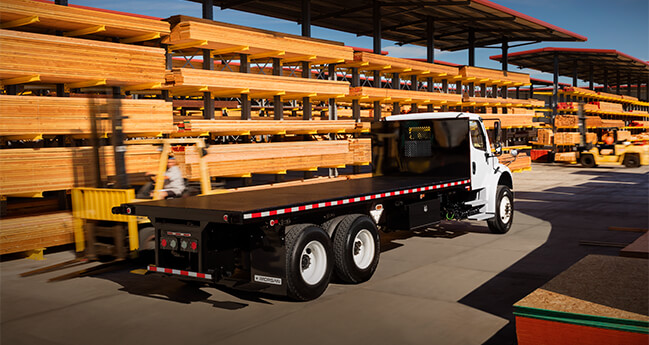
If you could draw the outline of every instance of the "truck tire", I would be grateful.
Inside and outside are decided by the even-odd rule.
[[[139,251],[151,250],[155,250],[155,227],[148,225],[150,226],[145,226],[139,229],[138,233],[139,245]]]
[[[336,275],[345,282],[350,283],[357,283],[369,280],[375,271],[378,265],[380,253],[380,242],[378,230],[375,224],[368,216],[359,214],[353,214],[344,217],[340,222],[336,228],[333,239],[333,244],[335,264],[334,270]]]
[[[304,301],[315,299],[324,293],[330,281],[333,268],[333,255],[331,241],[325,231],[319,226],[312,224],[300,224],[287,227],[285,233],[286,259],[286,276],[288,293],[289,297],[299,300]]]
[[[596,163],[593,155],[591,154],[582,154],[580,158],[580,162],[583,167],[588,168],[592,168],[596,166]]]
[[[636,154],[625,154],[625,156],[623,162],[624,166],[630,168],[636,168],[640,166],[640,160],[638,155]]]
[[[514,213],[514,207],[513,194],[507,185],[498,185],[496,193],[496,212],[495,217],[487,221],[489,230],[493,233],[502,234],[508,232],[512,225]]]

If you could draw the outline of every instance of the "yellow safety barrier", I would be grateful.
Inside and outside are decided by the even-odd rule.
[[[87,220],[108,221],[123,222],[128,224],[129,244],[131,252],[139,248],[137,219],[135,216],[115,215],[111,213],[112,208],[119,205],[133,201],[135,198],[135,193],[133,189],[112,189],[90,188],[76,188],[72,190],[72,203],[76,249],[79,252],[85,250],[85,244],[84,225]]]

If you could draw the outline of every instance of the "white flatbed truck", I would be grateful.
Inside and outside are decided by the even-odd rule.
[[[359,283],[371,278],[379,263],[381,231],[422,229],[433,225],[444,219],[486,220],[493,233],[507,233],[513,221],[513,182],[511,173],[492,152],[486,130],[479,115],[464,113],[420,113],[392,116],[372,125],[373,177],[317,184],[127,204],[113,208],[113,213],[148,217],[155,228],[155,261],[147,271],[244,289],[288,296],[298,300],[310,300],[318,297],[326,290],[333,273],[344,282]]]

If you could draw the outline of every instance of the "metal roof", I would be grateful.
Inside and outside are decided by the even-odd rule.
[[[469,48],[469,37],[472,30],[475,39],[474,47],[481,47],[502,43],[505,38],[509,42],[576,41],[587,41],[585,37],[515,11],[487,0],[412,0],[408,1],[390,0],[377,0],[381,10],[381,34],[383,39],[394,41],[400,44],[426,45],[427,17],[433,17],[435,24],[435,48],[450,51],[455,51]],[[361,36],[373,36],[373,10],[374,2],[369,0],[310,0],[311,25],[357,34]],[[213,0],[213,4],[224,9],[233,9],[298,22],[302,20],[302,1],[270,0]],[[201,3],[203,0],[189,0]]]
[[[603,84],[606,79],[609,86],[618,84],[617,80],[617,72],[621,73],[619,84],[627,84],[630,76],[632,84],[640,81],[645,84],[649,78],[649,63],[615,50],[564,48],[549,47],[507,54],[508,63],[523,68],[528,68],[549,73],[554,73],[554,55],[558,56],[558,74],[562,76],[573,77],[576,70],[578,80],[590,81],[591,65],[593,74],[593,83]],[[502,61],[502,55],[490,56],[491,60]]]

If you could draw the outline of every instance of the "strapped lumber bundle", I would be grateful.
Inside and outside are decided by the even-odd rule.
[[[93,151],[91,147],[72,148],[6,149],[0,150],[0,195],[10,195],[31,193],[35,194],[47,191],[67,190],[76,187],[93,186],[94,182]],[[160,153],[156,147],[149,145],[130,145],[126,152],[126,173],[133,174],[157,171],[160,158]],[[113,149],[112,147],[103,147],[99,150],[102,178],[115,175]]]
[[[469,106],[502,107],[509,107],[513,106],[522,107],[541,107],[545,105],[544,101],[533,99],[516,99],[512,98],[492,97],[472,97],[465,93],[462,98],[463,98],[463,106]]]
[[[0,136],[35,135],[87,135],[91,134],[93,114],[96,120],[98,134],[104,135],[112,132],[111,117],[119,106],[121,111],[121,115],[126,117],[122,124],[124,133],[169,133],[173,131],[173,120],[171,103],[160,100],[144,100],[93,98],[61,97],[43,97],[0,95]]]
[[[74,242],[73,223],[72,213],[68,211],[25,217],[9,218],[0,219],[0,255],[72,243]]]
[[[271,135],[294,134],[315,134],[338,133],[351,133],[368,132],[370,129],[370,123],[358,123],[353,120],[274,120],[270,119],[266,120],[214,120],[192,119],[182,119],[182,116],[176,124],[177,133],[186,135],[190,133],[208,133],[219,136],[226,135]]]
[[[515,128],[530,127],[534,127],[535,125],[533,121],[535,115],[529,114],[530,115],[522,114],[479,114],[485,123],[485,127],[488,129],[493,129],[496,120],[500,120],[501,124],[501,128]]]
[[[181,68],[172,70],[166,77],[167,87],[175,94],[199,94],[209,91],[222,97],[229,96],[238,96],[242,93],[247,93],[252,98],[271,98],[275,95],[280,95],[284,98],[293,97],[298,98],[307,96],[312,97],[335,97],[346,94],[349,90],[349,83],[342,81],[335,81],[314,79],[296,78],[280,76],[239,73]]]
[[[591,102],[590,104],[596,105],[598,110],[601,112],[604,112],[619,113],[624,111],[623,108],[622,104],[618,103],[615,103],[600,101],[596,102]]]
[[[197,48],[213,50],[213,54],[222,54],[241,53],[250,54],[251,59],[262,56],[266,58],[273,57],[298,61],[308,61],[312,63],[324,63],[341,62],[353,59],[353,48],[345,46],[341,43],[252,28],[248,27],[185,16],[175,16],[168,19],[172,25],[171,34],[161,42],[171,45],[170,49]]]
[[[479,84],[511,86],[521,86],[530,84],[530,78],[529,74],[514,72],[468,66],[464,66],[460,68],[460,74],[464,81],[474,82],[474,83]]]
[[[358,99],[362,103],[376,101],[380,101],[384,103],[390,103],[394,102],[407,103],[432,104],[441,104],[456,105],[461,102],[461,95],[455,94],[435,92],[415,91],[395,89],[367,87],[350,87],[348,95],[343,99]]]
[[[524,153],[525,152],[521,152],[515,157],[508,153],[501,154],[498,158],[500,163],[507,165],[509,169],[513,172],[519,172],[531,169],[531,157]]]
[[[6,30],[0,30],[0,80],[34,76],[36,81],[47,83],[70,83],[70,88],[99,85],[120,86],[137,86],[148,85],[148,88],[154,88],[156,83],[164,83],[165,63],[164,49],[81,39]]]
[[[30,28],[55,29],[63,32],[69,36],[88,34],[98,35],[108,37],[118,37],[127,42],[137,42],[155,39],[169,34],[171,28],[168,23],[152,17],[114,12],[105,10],[84,8],[76,6],[61,6],[50,2],[27,0],[1,0],[0,5],[0,20],[3,24],[10,23],[16,23],[13,25],[26,25]]]
[[[620,128],[625,127],[625,121],[623,120],[617,120],[605,119],[601,119],[601,127],[613,127]]]
[[[353,61],[348,61],[341,67],[356,67],[360,70],[379,70],[385,73],[400,73],[403,75],[418,75],[424,78],[431,77],[443,79],[452,79],[459,76],[459,69],[456,67],[419,61],[401,58],[391,57],[383,55],[359,51],[355,51]]]
[[[354,140],[267,143],[263,144],[211,145],[207,150],[208,154],[203,158],[208,162],[210,176],[234,177],[248,176],[252,173],[261,174],[265,173],[272,174],[283,173],[288,170],[314,170],[318,168],[329,168],[366,164],[371,161],[370,148],[370,139],[352,139]],[[199,154],[194,147],[189,147],[185,152],[176,154],[176,159],[184,173],[184,177],[192,179],[200,177]]]

